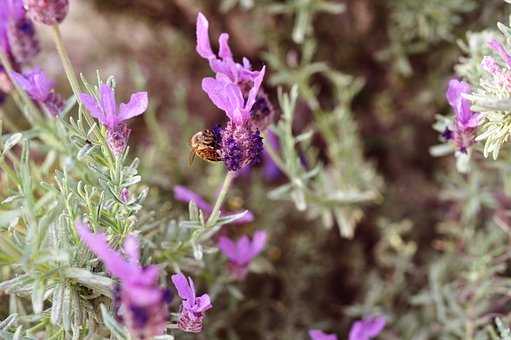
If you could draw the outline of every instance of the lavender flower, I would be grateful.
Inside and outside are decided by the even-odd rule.
[[[248,268],[250,263],[254,257],[261,253],[265,246],[267,241],[267,233],[264,231],[256,231],[251,242],[248,237],[249,236],[244,235],[236,242],[224,236],[220,237],[218,246],[221,251],[229,260],[229,268],[233,276],[238,280],[243,280],[246,276],[248,272]]]
[[[32,70],[23,75],[16,72],[12,72],[12,76],[14,79],[30,96],[33,99],[43,106],[52,116],[58,116],[64,106],[63,98],[54,91],[54,84],[39,67]]]
[[[131,131],[127,126],[125,121],[136,116],[140,115],[146,111],[148,106],[148,96],[147,92],[139,92],[132,94],[127,104],[122,103],[117,107],[114,90],[104,83],[99,87],[99,100],[93,96],[85,93],[80,94],[80,99],[85,106],[94,118],[98,119],[107,129],[108,135],[108,142],[111,149],[114,153],[119,154],[123,152],[126,146]]]
[[[380,334],[384,327],[386,322],[384,317],[380,315],[374,315],[355,322],[352,326],[350,330],[349,336],[349,340],[368,340],[375,337]]]
[[[309,335],[311,340],[336,340],[338,339],[336,335],[334,334],[327,334],[320,330],[318,330],[312,329],[314,330],[309,330]]]
[[[5,54],[12,57],[16,63],[27,63],[37,55],[40,50],[40,46],[36,36],[35,28],[33,22],[27,18],[23,5],[22,0],[2,0],[0,6],[0,44]]]
[[[69,0],[24,0],[25,7],[26,7],[29,15],[34,21],[42,23],[48,25],[55,25],[59,24],[64,20],[67,15],[69,8]]]
[[[168,306],[172,297],[169,290],[158,286],[159,271],[158,267],[153,265],[143,268],[140,264],[140,254],[138,240],[133,236],[129,236],[124,243],[124,250],[129,260],[125,260],[118,252],[109,247],[105,234],[95,234],[90,232],[88,224],[77,222],[76,227],[80,238],[93,253],[102,260],[107,271],[120,280],[120,285],[117,289],[115,305],[121,305],[123,320],[132,335],[138,339],[144,339],[163,334],[168,316]],[[120,315],[121,310],[117,310]]]
[[[204,200],[201,196],[187,188],[183,186],[178,185],[174,187],[174,196],[176,200],[188,203],[189,202],[194,202],[200,210],[201,209],[207,215],[211,214],[213,209],[211,205]],[[247,211],[244,216],[233,222],[233,224],[243,224],[252,222],[254,220],[254,216],[251,211]],[[230,215],[231,213],[222,212],[221,215]],[[231,214],[236,214],[240,212],[238,212]]]
[[[455,79],[451,79],[446,93],[446,97],[455,114],[455,118],[454,141],[459,151],[467,152],[467,150],[474,142],[474,134],[479,122],[479,118],[478,114],[473,112],[470,107],[470,101],[462,96],[465,94],[469,94],[471,92],[471,88],[468,83]]]
[[[197,333],[201,332],[206,311],[213,307],[208,294],[204,294],[197,298],[196,294],[194,284],[190,277],[186,278],[182,273],[172,275],[171,279],[178,292],[178,295],[182,298],[182,302],[178,324],[178,327],[185,332]]]

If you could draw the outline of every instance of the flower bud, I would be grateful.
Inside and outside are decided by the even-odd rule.
[[[27,10],[28,14],[34,21],[42,23],[48,25],[58,25],[64,20],[67,15],[69,8],[69,0],[24,0],[25,6]]]

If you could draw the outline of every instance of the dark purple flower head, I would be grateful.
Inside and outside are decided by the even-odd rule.
[[[197,298],[194,283],[190,277],[186,278],[182,273],[172,275],[171,279],[177,290],[178,294],[182,299],[182,302],[178,324],[180,329],[186,332],[199,333],[202,329],[204,316],[206,311],[212,308],[211,300],[208,294],[204,294]]]
[[[0,7],[0,44],[5,54],[12,56],[15,62],[20,64],[29,62],[39,53],[40,49],[39,41],[37,39],[34,24],[26,15],[23,5],[22,0],[2,0]]]
[[[261,162],[264,148],[263,145],[262,138],[258,129],[249,121],[239,125],[230,120],[223,131],[221,150],[222,158],[226,167],[230,171],[238,171],[244,167],[247,166],[255,165]]]
[[[369,340],[375,337],[380,334],[384,327],[386,322],[384,317],[380,315],[374,315],[355,322],[352,326],[350,330],[349,336],[349,340]]]
[[[139,92],[132,94],[127,104],[121,103],[118,108],[114,90],[106,84],[101,84],[99,90],[99,98],[97,99],[92,95],[84,93],[80,94],[80,99],[92,116],[97,119],[108,129],[108,142],[113,152],[117,154],[121,153],[126,147],[130,132],[125,122],[129,119],[142,114],[147,110],[148,104],[148,96],[147,92]]]
[[[159,287],[159,268],[153,265],[143,268],[140,264],[140,253],[138,240],[133,236],[129,236],[124,243],[124,251],[127,256],[127,260],[109,246],[105,234],[95,234],[91,232],[88,225],[77,221],[76,226],[79,236],[85,244],[103,263],[108,272],[120,280],[120,289],[117,294],[122,310],[123,319],[131,334],[140,339],[163,334],[168,316],[168,305],[171,299],[170,292],[166,289]]]
[[[322,332],[324,331],[319,330],[311,329],[313,330],[309,330],[309,335],[311,340],[336,340],[338,339],[336,335],[334,334],[329,334]]]
[[[48,78],[44,72],[39,68],[37,67],[23,74],[12,72],[12,77],[18,84],[21,87],[28,93],[30,97],[46,108],[51,115],[56,116],[62,111],[64,104],[62,98],[54,90],[54,82]]]
[[[233,58],[231,50],[228,43],[229,37],[228,33],[222,33],[219,37],[219,51],[217,56],[212,50],[209,38],[209,24],[205,16],[200,12],[197,17],[196,34],[197,41],[196,50],[201,57],[208,60],[211,68],[217,75],[221,74],[228,78],[232,83],[237,84],[246,81],[253,82],[255,78],[259,75],[259,72],[251,70],[251,65],[247,58],[243,58],[243,64],[236,63]]]
[[[174,186],[174,196],[176,200],[188,203],[193,201],[197,206],[200,209],[207,215],[211,214],[212,210],[213,210],[212,206],[208,203],[199,195],[186,187],[180,185]],[[246,211],[245,215],[232,223],[235,224],[243,224],[252,222],[254,220],[254,216],[251,211]],[[227,215],[240,213],[241,212],[231,213],[222,212],[221,215]]]
[[[42,23],[48,25],[56,25],[61,23],[65,18],[69,10],[69,0],[24,0],[25,7],[26,7],[29,15],[34,21]]]
[[[247,274],[249,265],[253,258],[260,254],[266,245],[267,239],[267,232],[259,230],[255,232],[251,241],[246,234],[239,239],[240,240],[234,241],[224,236],[220,237],[218,244],[220,251],[229,259],[230,269],[234,277],[239,280],[243,280]]]

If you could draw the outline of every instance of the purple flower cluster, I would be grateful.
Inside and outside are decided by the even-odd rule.
[[[138,240],[133,236],[129,236],[124,243],[124,251],[128,258],[127,260],[109,246],[105,234],[95,234],[91,232],[88,225],[78,221],[76,225],[80,238],[95,255],[102,260],[107,271],[120,280],[120,284],[116,289],[114,305],[119,307],[117,312],[134,337],[138,339],[146,339],[164,333],[168,316],[168,305],[173,297],[169,289],[162,288],[158,285],[159,277],[159,268],[153,265],[143,268],[140,264],[140,254]]]
[[[42,23],[48,25],[56,25],[61,23],[65,18],[69,10],[69,0],[24,0],[25,6],[27,9],[29,15],[34,21]]]
[[[188,203],[193,201],[197,206],[200,209],[207,215],[209,216],[213,209],[211,205],[204,200],[201,196],[187,188],[183,186],[178,185],[174,187],[174,196],[176,200]],[[247,211],[244,216],[234,222],[234,224],[243,224],[252,222],[254,220],[254,216],[251,211]],[[221,215],[227,215],[236,214],[240,212],[231,213],[221,212]]]
[[[380,315],[374,315],[355,322],[352,326],[350,330],[349,336],[349,340],[369,340],[379,335],[382,331],[385,326],[386,321],[384,317]],[[310,330],[309,333],[311,340],[338,340],[337,336],[334,334],[327,334],[320,330]]]
[[[199,55],[208,61],[211,68],[215,73],[215,78],[209,77],[202,80],[202,87],[214,104],[216,106],[225,112],[229,120],[226,126],[221,131],[222,138],[220,147],[222,158],[226,167],[230,171],[237,171],[246,166],[257,164],[261,161],[263,150],[262,138],[260,132],[270,124],[273,116],[273,107],[261,88],[262,83],[265,73],[264,65],[259,71],[253,71],[249,59],[243,58],[242,64],[235,62],[228,41],[230,36],[226,33],[222,33],[219,38],[219,48],[218,55],[212,51],[208,30],[210,25],[203,14],[199,13],[197,20],[197,44],[196,49]]]
[[[267,232],[259,230],[255,232],[251,241],[246,234],[239,239],[240,240],[234,241],[224,236],[221,236],[218,243],[218,246],[221,251],[229,260],[229,269],[234,278],[238,280],[243,280],[247,274],[249,265],[253,258],[260,254],[266,245],[267,239]]]
[[[447,139],[453,138],[457,148],[461,152],[466,153],[469,147],[474,143],[475,131],[479,123],[479,117],[478,113],[473,112],[470,107],[471,103],[468,99],[464,97],[464,94],[469,94],[471,91],[471,86],[466,82],[455,79],[450,79],[446,93],[446,97],[455,114],[455,118],[454,131],[446,130],[443,135]]]
[[[27,17],[22,0],[2,0],[0,3],[0,46],[4,54],[12,60],[14,64],[24,64],[29,62],[40,52],[40,46],[36,36],[35,28],[33,22]]]
[[[183,301],[182,302],[178,324],[180,329],[186,332],[197,333],[201,332],[206,311],[212,308],[211,300],[208,294],[204,294],[198,297],[196,295],[194,283],[190,277],[186,278],[182,273],[172,275],[171,279],[179,295]]]
[[[115,154],[119,154],[125,151],[131,130],[127,126],[126,121],[131,118],[135,117],[142,114],[147,110],[148,104],[148,96],[147,92],[139,92],[132,94],[127,104],[121,103],[118,108],[114,90],[106,84],[102,84],[99,88],[99,98],[89,94],[84,93],[80,94],[80,99],[92,116],[107,128],[107,137],[110,148]]]
[[[40,68],[37,67],[23,74],[15,72],[11,73],[15,82],[27,92],[31,98],[40,104],[51,116],[58,116],[64,107],[64,102],[62,98],[54,89],[54,82],[50,80]]]

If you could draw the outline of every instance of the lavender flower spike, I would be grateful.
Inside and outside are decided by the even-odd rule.
[[[88,225],[77,221],[76,226],[79,236],[85,244],[104,264],[107,271],[120,280],[120,286],[115,290],[119,293],[115,297],[114,305],[121,306],[117,312],[121,315],[123,320],[133,337],[137,339],[146,339],[164,333],[168,316],[168,305],[172,298],[170,290],[158,286],[159,270],[157,266],[152,265],[144,268],[140,265],[139,244],[137,239],[133,236],[129,236],[124,243],[124,251],[128,258],[127,260],[109,246],[105,234],[95,234],[90,231]]]
[[[380,334],[384,327],[386,322],[384,317],[380,315],[374,315],[355,322],[352,326],[349,335],[349,340],[368,340],[373,338]]]
[[[39,67],[37,67],[23,75],[13,71],[12,74],[13,79],[28,93],[30,97],[46,108],[49,113],[54,116],[58,116],[64,107],[64,103],[60,95],[54,91],[54,84]]]
[[[126,147],[129,136],[131,130],[127,128],[125,121],[142,114],[147,110],[148,104],[148,96],[147,92],[139,92],[132,94],[128,103],[121,103],[118,108],[117,105],[114,90],[105,84],[101,84],[99,90],[99,97],[98,101],[94,96],[84,93],[80,94],[80,99],[92,116],[100,121],[108,129],[108,142],[113,152],[117,154],[122,153]]]
[[[267,233],[264,231],[258,231],[254,233],[252,241],[245,235],[235,242],[224,236],[220,237],[218,246],[221,251],[229,260],[229,267],[232,274],[237,280],[243,280],[247,274],[249,265],[253,258],[263,251],[267,241]]]
[[[69,0],[24,0],[25,7],[27,8],[28,13],[32,20],[48,25],[56,25],[61,23],[66,17],[69,10]]]
[[[174,195],[175,199],[179,201],[188,203],[192,201],[196,204],[199,209],[203,210],[205,214],[210,215],[213,209],[211,205],[204,200],[201,196],[189,189],[183,186],[178,185],[174,187]],[[252,222],[254,220],[254,216],[251,211],[246,211],[245,215],[232,223],[235,224],[243,224]],[[229,213],[221,212],[221,215],[231,214]]]
[[[314,330],[309,330],[309,335],[311,340],[336,340],[338,339],[336,335],[334,334],[327,334],[320,330],[318,330],[312,329]]]
[[[186,278],[182,273],[172,275],[171,279],[178,292],[178,294],[183,300],[180,312],[180,315],[178,323],[178,327],[185,332],[198,333],[202,330],[204,316],[206,311],[213,307],[208,294],[204,294],[197,298],[196,294],[194,284],[190,277]]]

